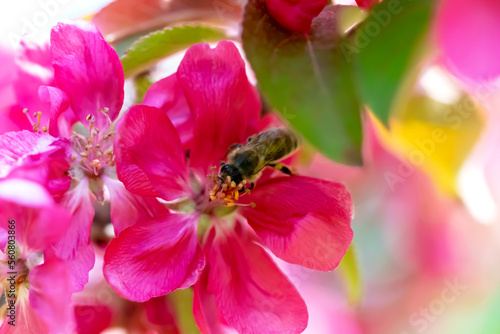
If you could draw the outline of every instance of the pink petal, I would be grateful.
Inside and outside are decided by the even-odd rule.
[[[70,99],[72,108],[79,120],[87,125],[86,117],[90,114],[96,118],[96,127],[102,130],[106,129],[109,124],[106,117],[98,110],[108,108],[110,120],[114,120],[118,115],[123,103],[124,93],[124,73],[118,55],[110,45],[106,43],[97,28],[90,23],[83,21],[76,21],[72,23],[60,23],[53,28],[51,34],[51,49],[56,78],[59,87],[66,92]]]
[[[198,283],[193,286],[194,293],[193,308],[193,315],[200,332],[204,334],[222,334],[223,332],[221,324],[224,320],[220,318],[220,315],[218,311],[214,296],[207,292],[208,278],[208,263],[205,271],[201,274]]]
[[[107,247],[104,260],[104,274],[108,282],[119,294],[128,299],[142,302],[152,298],[164,295],[180,287],[183,283],[186,276],[190,276],[189,270],[192,262],[201,263],[201,268],[195,268],[200,271],[204,265],[204,261],[200,261],[197,256],[204,256],[198,252],[198,243],[196,233],[197,215],[174,214],[162,215],[154,219],[136,224],[124,230],[118,238],[113,239]]]
[[[328,0],[265,0],[268,9],[273,18],[278,21],[281,25],[290,30],[299,33],[309,33],[311,25],[313,19],[320,14],[327,4]]]
[[[151,86],[144,97],[144,104],[147,105],[157,107],[166,113],[179,134],[184,150],[190,149],[193,136],[193,132],[194,120],[183,90],[177,79],[177,75],[173,73],[173,75],[158,81]]]
[[[40,99],[38,93],[39,87],[43,85],[55,85],[54,70],[51,61],[51,56],[48,43],[40,45],[32,42],[21,41],[21,51],[16,60],[16,79],[14,82],[14,87],[17,101],[22,108],[27,108],[31,118],[34,112],[42,111],[41,120],[41,126],[47,126],[50,116],[50,104],[46,101]]]
[[[90,334],[101,333],[111,325],[112,318],[113,314],[112,310],[109,306],[102,304],[96,305],[77,305],[74,307],[74,311],[78,334]]]
[[[111,220],[117,237],[126,228],[140,221],[145,221],[158,215],[166,214],[169,211],[155,198],[138,196],[133,194],[126,190],[123,184],[118,180],[105,176],[101,177],[109,191],[110,196],[111,216]]]
[[[147,301],[142,304],[146,311],[148,321],[152,324],[171,328],[172,330],[176,332],[177,325],[175,317],[175,310],[172,304],[169,299],[165,296],[160,296],[162,297],[153,298]]]
[[[59,197],[67,191],[71,182],[71,178],[65,172],[70,169],[67,161],[70,144],[68,140],[60,138],[55,138],[46,133],[35,133],[25,130],[18,132],[11,132],[0,136],[0,177],[10,176],[23,178],[35,181],[45,186],[53,196]]]
[[[19,244],[23,254],[28,254],[46,249],[47,247],[61,238],[69,227],[71,220],[69,213],[55,203],[50,195],[43,187],[36,183],[27,180],[11,178],[7,178],[0,181],[0,226],[9,232],[9,225],[14,225],[16,242]]]
[[[300,333],[306,328],[308,316],[306,305],[296,289],[282,273],[263,249],[243,234],[237,234],[232,231],[228,230],[223,233],[219,230],[211,245],[207,246],[206,252],[209,265],[209,275],[206,290],[214,296],[216,305],[223,319],[240,333],[258,333],[263,334],[278,333]]]
[[[17,105],[10,105],[0,106],[0,134],[4,134],[8,132],[24,130],[24,129],[32,131],[32,126],[28,119],[28,115],[23,113],[23,108],[16,104]]]
[[[438,43],[442,50],[446,63],[451,70],[460,76],[464,76],[470,79],[478,81],[484,80],[493,81],[500,73],[500,44],[496,41],[500,40],[500,2],[488,0],[444,0],[438,10],[436,31]]]
[[[55,246],[55,251],[58,257],[68,261],[71,268],[73,288],[74,291],[80,291],[88,281],[88,274],[94,264],[95,259],[93,250],[90,244],[90,237],[91,227],[94,215],[94,210],[89,192],[88,179],[84,177],[74,189],[66,193],[61,201],[61,205],[71,212],[72,217],[72,224],[62,239],[57,242]]]
[[[14,53],[10,50],[0,47],[0,111],[6,107],[15,103],[16,99],[14,95],[13,83],[15,79],[16,74],[16,70]]]
[[[57,137],[58,136],[69,138],[72,134],[72,127],[77,120],[73,112],[70,108],[70,102],[68,97],[65,92],[55,87],[45,86],[40,86],[38,92],[41,100],[50,104],[50,117],[48,129],[50,134]]]
[[[49,328],[41,318],[37,314],[31,305],[28,296],[28,292],[25,287],[22,286],[19,292],[20,296],[18,296],[15,306],[15,314],[10,317],[9,316],[4,319],[0,329],[0,333],[5,334],[30,334],[34,333],[41,334],[49,334]],[[14,320],[13,325],[9,324],[9,322]]]
[[[235,45],[231,42],[221,41],[215,49],[211,49],[208,44],[200,44],[192,46],[186,53],[180,65],[177,73],[179,82],[181,83],[194,116],[194,135],[192,147],[190,154],[190,166],[204,170],[214,165],[218,165],[231,144],[245,142],[248,136],[255,132],[260,111],[260,101],[256,90],[248,81],[245,71],[245,64]]]
[[[247,203],[252,202],[256,203],[256,208],[246,207],[241,211],[264,244],[278,257],[288,262],[301,265],[316,270],[327,271],[335,269],[345,254],[352,240],[353,234],[350,225],[353,210],[351,198],[345,187],[341,184],[308,177],[294,176],[276,178],[258,185],[250,196],[243,197],[242,202]]]
[[[160,197],[169,201],[190,195],[190,190],[184,152],[178,135],[167,115],[162,111],[156,108],[142,105],[136,105],[129,110],[118,124],[114,147],[118,177],[129,191],[138,195]]]
[[[70,272],[65,262],[59,259],[53,254],[49,252],[44,252],[44,263],[32,269],[29,274],[30,287],[29,289],[30,295],[29,297],[31,305],[38,316],[43,319],[50,328],[55,331],[60,330],[64,330],[70,321],[70,313],[71,309],[68,307],[71,301],[72,290],[71,287]]]

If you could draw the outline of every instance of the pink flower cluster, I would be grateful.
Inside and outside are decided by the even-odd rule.
[[[16,333],[39,333],[70,332],[71,326],[80,326],[77,311],[83,308],[71,296],[86,286],[95,261],[91,233],[95,205],[109,201],[115,237],[106,247],[103,268],[106,281],[120,297],[139,302],[152,301],[177,289],[193,288],[194,292],[193,312],[197,325],[203,333],[221,333],[227,326],[241,333],[301,333],[307,325],[308,317],[306,305],[294,286],[277,266],[272,256],[313,270],[328,271],[336,268],[351,243],[352,200],[345,187],[338,183],[304,176],[265,172],[253,189],[241,195],[237,192],[215,198],[211,192],[218,182],[215,168],[232,144],[245,142],[248,137],[266,129],[257,92],[247,79],[244,62],[233,42],[221,42],[214,49],[205,44],[194,45],[186,53],[176,73],[153,84],[145,96],[143,105],[136,105],[120,114],[124,98],[124,73],[117,54],[91,23],[80,21],[60,24],[52,29],[50,47],[24,44],[8,83],[0,92],[8,95],[0,109],[3,122],[0,139],[0,237],[2,253],[1,278],[7,301],[15,309]],[[8,312],[1,328],[2,333],[13,331]]]

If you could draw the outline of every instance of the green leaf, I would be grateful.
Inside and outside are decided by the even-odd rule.
[[[357,85],[363,100],[383,123],[387,126],[389,116],[396,104],[398,94],[404,86],[405,80],[422,54],[422,50],[425,44],[427,32],[430,24],[433,0],[384,0],[371,11],[370,15],[362,24],[357,27],[352,39],[348,42],[343,42],[340,47],[347,60],[352,60],[356,70]]]
[[[195,322],[192,309],[193,309],[193,290],[189,288],[184,290],[179,289],[172,292],[167,295],[173,303],[178,323],[182,333],[199,334],[200,332]]]
[[[154,65],[160,60],[168,56],[185,49],[193,44],[205,42],[214,42],[225,38],[226,36],[223,31],[205,27],[195,26],[197,27],[188,26],[180,27],[168,28],[154,32],[145,36],[134,43],[121,59],[125,74],[125,77],[130,77],[146,70]]]
[[[338,268],[344,279],[346,287],[348,299],[351,305],[356,305],[360,302],[362,295],[362,285],[360,273],[355,249],[354,244],[351,244],[346,254],[342,260]]]
[[[361,151],[362,133],[360,115],[360,107],[352,75],[352,70],[337,46],[341,39],[340,34],[337,29],[336,12],[339,7],[329,6],[313,22],[310,35],[297,34],[285,29],[270,16],[263,0],[250,0],[245,9],[242,38],[246,55],[256,75],[260,87],[267,101],[283,115],[285,119],[313,145],[325,155],[339,162],[357,165],[361,164]]]

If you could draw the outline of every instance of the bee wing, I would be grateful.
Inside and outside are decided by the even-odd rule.
[[[281,148],[283,144],[283,139],[278,129],[276,127],[275,129],[271,129],[262,133],[256,146],[259,153],[260,161],[258,170],[259,171],[269,164],[279,159],[275,158],[280,155]]]

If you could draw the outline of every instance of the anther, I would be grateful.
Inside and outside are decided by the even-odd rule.
[[[40,128],[41,113],[42,115],[41,111],[37,111],[39,112],[34,113],[34,117],[37,117],[37,123],[33,125],[33,130],[36,132],[38,132]]]
[[[101,164],[99,160],[97,159],[96,159],[91,162],[94,164],[95,168],[100,168],[101,166]]]

